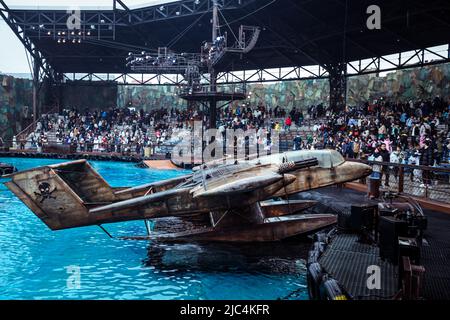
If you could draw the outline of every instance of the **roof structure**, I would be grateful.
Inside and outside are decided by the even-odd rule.
[[[232,42],[241,24],[261,27],[261,33],[254,49],[247,54],[228,55],[217,67],[219,72],[314,65],[327,66],[332,64],[382,56],[405,51],[422,49],[450,42],[450,2],[446,0],[415,0],[403,1],[381,0],[319,0],[219,0],[220,7],[221,33],[227,32],[228,39]],[[57,73],[129,73],[125,60],[130,51],[155,50],[159,47],[168,47],[176,53],[186,52],[191,53],[199,52],[202,42],[211,40],[211,22],[212,0],[185,0],[134,9],[127,7],[126,0],[113,0],[113,10],[81,10],[81,36],[73,35],[74,43],[68,33],[66,43],[57,43],[61,32],[67,32],[67,20],[71,13],[63,10],[35,10],[11,9],[1,0],[5,7],[2,11],[8,18],[12,28],[35,48]],[[366,24],[368,18],[367,7],[376,4],[381,8],[381,30],[369,30]],[[449,59],[448,53],[443,59]]]

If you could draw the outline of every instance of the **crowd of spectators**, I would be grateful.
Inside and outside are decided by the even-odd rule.
[[[147,113],[142,110],[137,111],[130,108],[113,108],[109,110],[92,112],[86,109],[82,112],[72,109],[66,109],[60,114],[43,115],[37,123],[34,131],[27,137],[26,141],[20,141],[22,149],[27,142],[42,152],[42,147],[48,143],[49,136],[53,135],[56,139],[56,144],[69,145],[79,152],[103,152],[132,153],[143,154],[143,147],[149,147],[155,150],[175,132],[181,129],[188,122],[198,117],[197,111],[176,109],[168,110],[160,109]]]
[[[450,105],[447,100],[437,97],[432,100],[422,100],[403,102],[394,102],[381,99],[374,102],[339,110],[335,110],[323,105],[312,106],[303,111],[294,107],[289,110],[279,106],[272,108],[262,104],[252,107],[248,105],[228,106],[219,109],[217,116],[217,127],[222,134],[227,129],[255,130],[260,139],[263,135],[262,130],[268,131],[269,143],[272,132],[290,132],[292,126],[303,126],[306,118],[311,129],[310,134],[302,137],[298,130],[293,142],[294,149],[330,148],[338,150],[345,157],[380,161],[385,162],[433,166],[448,159],[450,147],[450,135],[448,130]],[[191,130],[194,121],[208,122],[207,114],[196,108],[178,109],[159,109],[147,112],[130,108],[111,108],[110,110],[98,111],[67,109],[59,115],[44,115],[38,123],[35,131],[30,134],[27,140],[40,151],[43,145],[48,143],[48,134],[53,131],[58,143],[73,146],[77,151],[131,153],[143,154],[144,147],[151,147],[153,152],[178,132]],[[374,166],[374,176],[385,176],[385,183],[389,185],[389,176],[392,170],[387,170],[387,166]]]
[[[104,111],[91,111],[87,109],[81,112],[75,109],[64,109],[61,114],[51,114],[43,115],[36,124],[35,130],[28,135],[27,139],[19,143],[21,149],[24,149],[27,143],[29,147],[37,149],[40,153],[43,146],[49,143],[49,136],[56,137],[56,144],[69,145],[75,150],[81,152],[100,152],[133,153],[142,154],[145,147],[151,147],[153,152],[157,152],[159,147],[180,131],[193,129],[194,121],[203,121],[206,127],[209,120],[206,114],[197,108],[177,109],[157,109],[150,112],[138,111],[131,108],[112,108]],[[281,117],[286,115],[285,109],[280,107],[272,109],[260,105],[253,108],[248,106],[226,107],[219,109],[218,114],[217,129],[224,131],[228,129],[241,129],[245,131],[253,129],[260,133],[262,129],[275,130],[279,131],[283,130],[283,122]],[[273,117],[280,117],[279,121],[275,121]]]
[[[294,139],[294,148],[332,148],[337,150],[346,157],[371,160],[375,161],[428,166],[438,165],[443,161],[447,162],[450,148],[450,136],[448,128],[449,120],[450,102],[436,96],[434,100],[423,100],[403,102],[392,102],[381,99],[371,104],[367,103],[357,107],[348,107],[338,112],[326,108],[322,110],[310,109],[310,117],[317,117],[320,112],[322,118],[312,127],[312,134],[305,139],[298,136]],[[373,165],[374,177],[384,177],[385,185],[388,186],[390,175],[393,169],[386,165]],[[423,184],[429,184],[428,171],[423,170]]]

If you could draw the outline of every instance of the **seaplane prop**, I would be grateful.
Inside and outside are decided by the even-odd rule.
[[[6,184],[51,230],[55,230],[135,220],[145,220],[169,217],[178,217],[187,222],[194,221],[196,227],[173,233],[169,232],[158,234],[148,230],[148,235],[128,237],[128,239],[153,239],[179,241],[219,241],[236,242],[275,241],[321,229],[336,223],[336,216],[331,214],[299,214],[304,210],[313,206],[317,202],[309,201],[289,200],[289,195],[304,191],[346,182],[368,176],[372,169],[364,164],[346,161],[338,152],[331,150],[310,150],[288,152],[230,164],[216,163],[199,167],[190,174],[166,180],[134,187],[111,187],[93,168],[86,160],[81,160],[31,169],[14,173]]]

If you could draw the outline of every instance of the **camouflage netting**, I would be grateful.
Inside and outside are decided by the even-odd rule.
[[[407,101],[411,99],[424,99],[433,98],[438,95],[445,97],[450,95],[450,63],[420,68],[401,70],[389,73],[385,76],[379,77],[374,74],[349,77],[347,88],[347,100],[349,105],[356,105],[382,97],[390,99]],[[316,80],[312,80],[278,82],[262,84],[249,84],[246,92],[251,93],[249,101],[251,105],[263,104],[274,107],[278,105],[290,109],[294,106],[304,109],[311,105],[323,104],[328,106],[329,94],[329,86],[327,78]],[[160,107],[165,108],[175,107],[180,108],[186,107],[187,103],[176,96],[176,87],[164,86],[152,87],[130,86],[119,86],[118,93],[118,106],[132,105],[136,107],[143,106],[145,110],[149,110]]]
[[[187,104],[185,101],[176,96],[176,86],[147,86],[127,85],[118,86],[117,103],[119,107],[131,106],[139,109],[142,108],[147,111],[153,110],[161,108],[165,109],[178,108],[186,108]]]
[[[450,63],[419,68],[400,70],[388,74],[384,77],[378,77],[374,74],[355,77],[349,77],[347,85],[347,103],[350,105],[356,105],[366,101],[370,102],[381,97],[388,99],[408,101],[412,99],[432,99],[437,96],[446,97],[450,96]]]
[[[32,81],[25,79],[17,79],[10,76],[0,75],[0,135],[5,141],[11,139],[14,134],[22,130],[26,125],[32,121]]]

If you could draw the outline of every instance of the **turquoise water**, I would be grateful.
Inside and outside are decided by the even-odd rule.
[[[298,299],[307,299],[307,294],[304,263],[301,259],[304,255],[297,243],[259,244],[244,247],[239,245],[162,244],[153,242],[112,239],[97,227],[87,227],[52,232],[19,200],[2,184],[8,180],[0,177],[0,299],[274,299],[288,297]],[[177,176],[186,172],[180,171],[138,169],[131,163],[93,161],[93,165],[112,186],[132,186]],[[145,234],[145,225],[137,221],[105,226],[113,236]],[[20,170],[64,161],[45,159],[0,158],[0,162],[12,163]],[[72,265],[80,269],[78,286],[71,286],[69,270]]]

